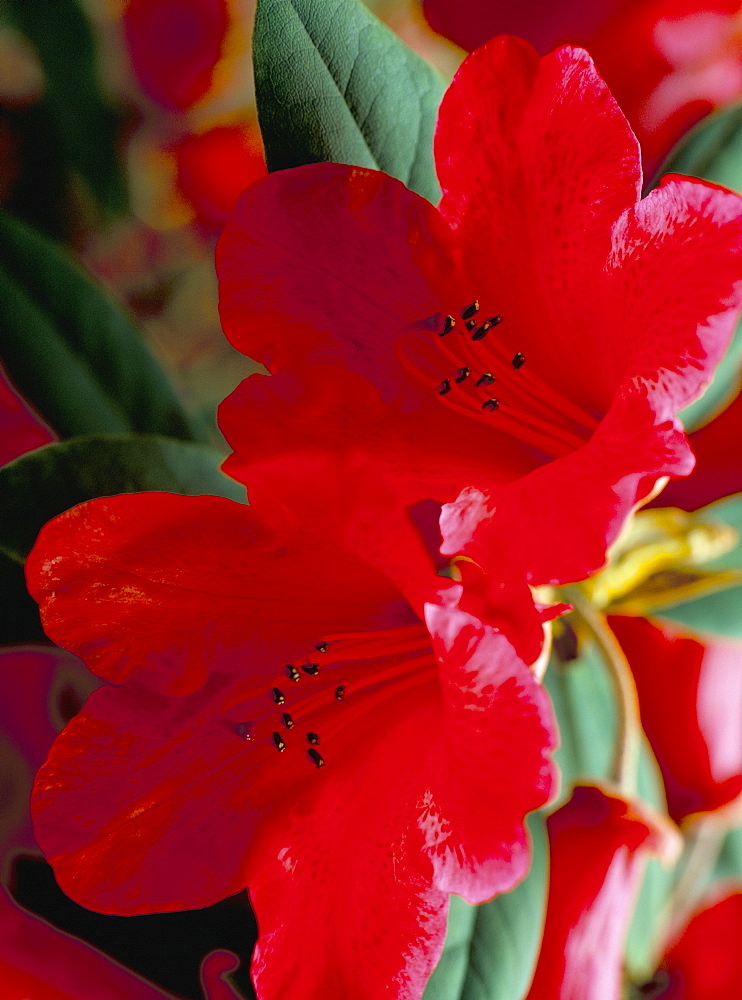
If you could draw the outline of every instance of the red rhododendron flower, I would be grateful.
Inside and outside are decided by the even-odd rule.
[[[646,857],[651,853],[671,856],[679,850],[681,840],[669,825],[638,806],[593,786],[576,786],[570,800],[547,820],[550,848],[549,892],[544,932],[537,966],[527,1000],[618,1000],[622,995],[622,971],[625,940]]]
[[[667,951],[662,962],[662,971],[670,981],[661,995],[662,1000],[737,1000],[742,973],[742,953],[739,944],[742,939],[742,892],[736,891],[726,895],[717,893],[715,898],[707,901],[693,916],[678,938]]]
[[[637,687],[643,725],[662,773],[670,815],[677,823],[693,813],[716,810],[736,799],[742,792],[742,644],[738,642],[695,638],[669,625],[640,618],[612,616],[611,625],[628,658]]]
[[[387,489],[402,507],[428,497],[444,502],[470,486],[478,489],[447,509],[442,523],[446,555],[464,551],[502,579],[556,584],[585,578],[601,565],[624,520],[665,475],[687,475],[694,461],[675,414],[702,391],[730,337],[739,303],[742,244],[742,198],[711,184],[673,176],[641,202],[639,152],[627,123],[584,52],[566,47],[543,59],[517,38],[497,38],[467,58],[441,105],[435,148],[443,195],[440,211],[383,173],[324,163],[276,173],[246,191],[217,248],[223,327],[235,346],[268,366],[274,377],[251,376],[221,408],[220,422],[236,453],[226,465],[258,505],[302,503],[304,466],[294,460],[308,449],[372,463],[376,490]],[[290,496],[277,493],[279,482],[291,482]]]
[[[10,381],[4,366],[0,363],[0,466],[27,452],[58,439],[49,427],[17,391]]]
[[[261,998],[419,997],[442,946],[450,891],[477,903],[513,886],[529,868],[523,817],[551,795],[554,773],[548,757],[556,736],[547,696],[505,636],[457,607],[462,587],[440,579],[444,595],[424,605],[424,624],[389,579],[345,551],[307,535],[278,539],[253,509],[218,498],[143,494],[97,500],[73,509],[46,525],[28,561],[29,584],[51,638],[79,654],[100,677],[119,684],[96,691],[57,741],[35,784],[35,834],[69,896],[102,912],[127,914],[205,906],[248,885],[261,929],[253,970]]]
[[[126,969],[91,946],[59,930],[15,904],[5,889],[0,885],[0,978],[3,1000],[177,1000],[172,994],[163,991]],[[221,974],[235,966],[228,952],[211,952],[204,960],[201,974],[204,996],[208,1000],[236,1000],[239,995],[222,980]]]
[[[221,57],[230,21],[229,0],[127,0],[122,16],[125,35],[134,70],[144,91],[151,99],[168,108],[180,110],[189,108],[209,91],[216,65]]]

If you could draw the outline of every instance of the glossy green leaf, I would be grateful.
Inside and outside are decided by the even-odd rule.
[[[45,99],[60,134],[67,161],[81,174],[100,203],[112,212],[123,212],[127,201],[122,172],[117,153],[118,135],[122,117],[104,98],[101,91],[95,37],[79,0],[4,0],[4,11],[10,22],[30,40],[39,55],[45,74]]]
[[[187,439],[193,437],[190,425],[165,375],[122,310],[88,277],[60,247],[6,213],[0,212],[0,354],[15,384],[62,437],[84,434],[131,432],[152,433]]]
[[[471,907],[456,897],[452,897],[447,938],[442,957],[424,993],[424,1000],[522,1000],[529,988],[539,948],[546,903],[548,867],[548,851],[544,813],[530,815],[528,822],[533,848],[533,863],[528,877],[514,890],[478,907]]]
[[[444,82],[434,69],[414,53],[357,0],[258,0],[253,45],[258,112],[269,169],[273,171],[315,162],[341,162],[385,171],[435,203],[440,196],[432,154],[432,137]]]
[[[27,453],[0,469],[0,551],[22,563],[34,543],[41,527],[53,517],[77,504],[97,497],[153,490],[189,495],[213,494],[246,503],[245,489],[218,471],[223,456],[206,446],[155,436],[122,435],[118,436],[81,437],[45,446]]]
[[[742,192],[742,105],[737,105],[707,118],[675,149],[662,168],[661,173],[678,173],[702,178]],[[731,345],[720,365],[712,382],[705,395],[685,409],[681,415],[686,427],[691,430],[705,423],[727,403],[737,390],[742,362],[742,322],[737,328]]]
[[[691,631],[735,638],[742,638],[742,585],[737,585],[694,600],[657,609],[656,615]],[[703,510],[710,517],[730,524],[737,530],[740,540],[733,550],[721,557],[705,564],[704,568],[711,570],[737,570],[742,572],[742,494],[737,494],[710,505]]]

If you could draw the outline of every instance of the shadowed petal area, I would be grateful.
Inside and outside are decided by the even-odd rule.
[[[415,621],[411,611],[391,582],[355,558],[315,541],[289,551],[251,508],[220,498],[151,493],[124,495],[84,503],[53,520],[43,529],[26,565],[29,590],[41,606],[42,620],[49,637],[82,657],[89,669],[116,684],[132,677],[170,694],[187,694],[203,684],[211,668],[238,674],[245,670],[245,642],[255,642],[249,668],[272,676],[281,660],[306,653],[321,634]]]
[[[622,972],[624,945],[635,897],[647,854],[673,853],[680,848],[678,833],[659,817],[595,786],[577,786],[569,802],[547,819],[550,848],[550,879],[545,928],[537,966],[527,1000],[619,1000],[622,994]]]
[[[64,651],[48,645],[5,646],[0,652],[0,781],[2,803],[0,814],[0,883],[9,876],[12,860],[19,853],[37,855],[39,850],[33,835],[29,810],[29,800],[34,772],[44,761],[58,733],[79,709],[90,692],[100,684],[85,668],[77,658]]]
[[[177,1000],[172,995],[161,990],[120,965],[89,945],[59,930],[15,904],[4,887],[0,886],[0,978],[3,1000]],[[212,997],[206,994],[208,1000],[218,1000],[216,994]]]
[[[659,503],[663,506],[673,506],[690,511],[696,510],[726,496],[742,492],[742,467],[736,449],[730,446],[731,441],[742,440],[742,394],[738,393],[727,407],[699,430],[690,435],[690,443],[697,460],[693,475],[689,479],[670,483],[663,492]]]
[[[275,372],[288,365],[302,367],[306,361],[351,367],[375,383],[386,400],[405,391],[403,372],[395,362],[394,344],[401,329],[442,310],[452,281],[451,231],[431,204],[383,173],[337,164],[316,164],[271,174],[245,191],[218,243],[216,260],[220,281],[220,313],[224,331],[234,346]]]
[[[628,658],[637,687],[643,726],[662,772],[670,814],[677,823],[693,813],[716,810],[735,800],[742,792],[742,671],[742,643],[729,641],[701,641],[666,624],[640,618],[612,616],[611,625]]]

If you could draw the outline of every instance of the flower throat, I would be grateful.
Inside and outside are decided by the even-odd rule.
[[[428,385],[433,381],[438,396],[445,405],[469,417],[495,422],[498,429],[555,457],[576,449],[587,441],[597,426],[597,421],[533,371],[522,351],[509,346],[501,328],[502,314],[489,314],[482,309],[479,300],[474,300],[460,312],[459,318],[449,313],[442,322],[436,317],[417,325],[401,339],[398,357],[405,367]]]

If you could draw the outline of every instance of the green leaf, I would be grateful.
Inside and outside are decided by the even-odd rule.
[[[0,550],[0,594],[2,594],[2,603],[0,611],[0,645],[23,642],[38,642],[47,641],[40,619],[38,606],[27,591],[23,564],[12,558]]]
[[[609,775],[613,758],[617,727],[614,691],[610,678],[594,644],[583,641],[578,658],[562,664],[554,656],[547,670],[544,683],[553,703],[559,729],[561,745],[554,756],[563,776],[560,801],[569,798],[572,784],[606,779]]]
[[[671,154],[659,173],[678,173],[702,178],[742,192],[742,105],[736,105],[704,120]],[[726,405],[739,388],[739,378],[742,361],[742,323],[739,323],[731,344],[717,370],[712,383],[704,395],[684,410],[681,415],[686,427],[691,430],[705,423]]]
[[[655,613],[660,617],[693,632],[742,639],[742,585],[737,585],[694,600],[660,608]],[[737,530],[740,539],[734,549],[722,556],[703,565],[706,570],[742,570],[742,494],[737,494],[710,505],[703,510],[703,514],[731,525]]]
[[[218,471],[223,456],[206,446],[155,436],[124,435],[120,436],[80,437],[66,442],[51,444],[27,453],[0,469],[0,551],[22,563],[31,549],[42,526],[53,517],[77,504],[97,497],[144,491],[162,491],[194,496],[204,494],[223,496],[243,503],[247,501],[244,488]]]
[[[15,384],[62,437],[84,434],[131,432],[156,433],[187,439],[193,437],[188,421],[167,378],[122,310],[76,266],[60,247],[6,213],[0,212],[0,354]]]
[[[544,813],[536,813],[527,818],[533,846],[533,863],[528,877],[514,890],[478,907],[470,906],[457,897],[452,897],[447,938],[442,957],[426,988],[423,1000],[522,1000],[529,988],[539,949],[546,903],[548,867],[548,848]]]
[[[714,881],[718,880],[739,882],[742,878],[742,825],[730,830],[723,843],[713,874]]]
[[[31,41],[39,55],[45,73],[45,98],[59,130],[68,162],[82,175],[100,203],[112,212],[122,212],[126,207],[127,197],[117,153],[118,132],[122,117],[102,97],[99,83],[95,38],[79,0],[5,0],[4,7],[9,21]]]
[[[599,782],[609,778],[617,730],[617,717],[613,685],[596,647],[583,641],[579,658],[562,665],[554,658],[546,674],[545,683],[552,699],[560,732],[561,743],[556,758],[562,772],[563,785],[561,800],[569,798],[573,784],[579,782]],[[673,873],[651,858],[647,864],[627,941],[626,959],[629,969],[640,978],[651,974],[657,918],[673,883]],[[661,775],[648,743],[643,739],[637,778],[637,795],[660,812],[667,812]]]
[[[258,0],[253,45],[258,114],[270,171],[318,162],[341,162],[385,171],[434,203],[441,197],[432,156],[432,137],[444,83],[436,71],[403,43],[356,0]]]

